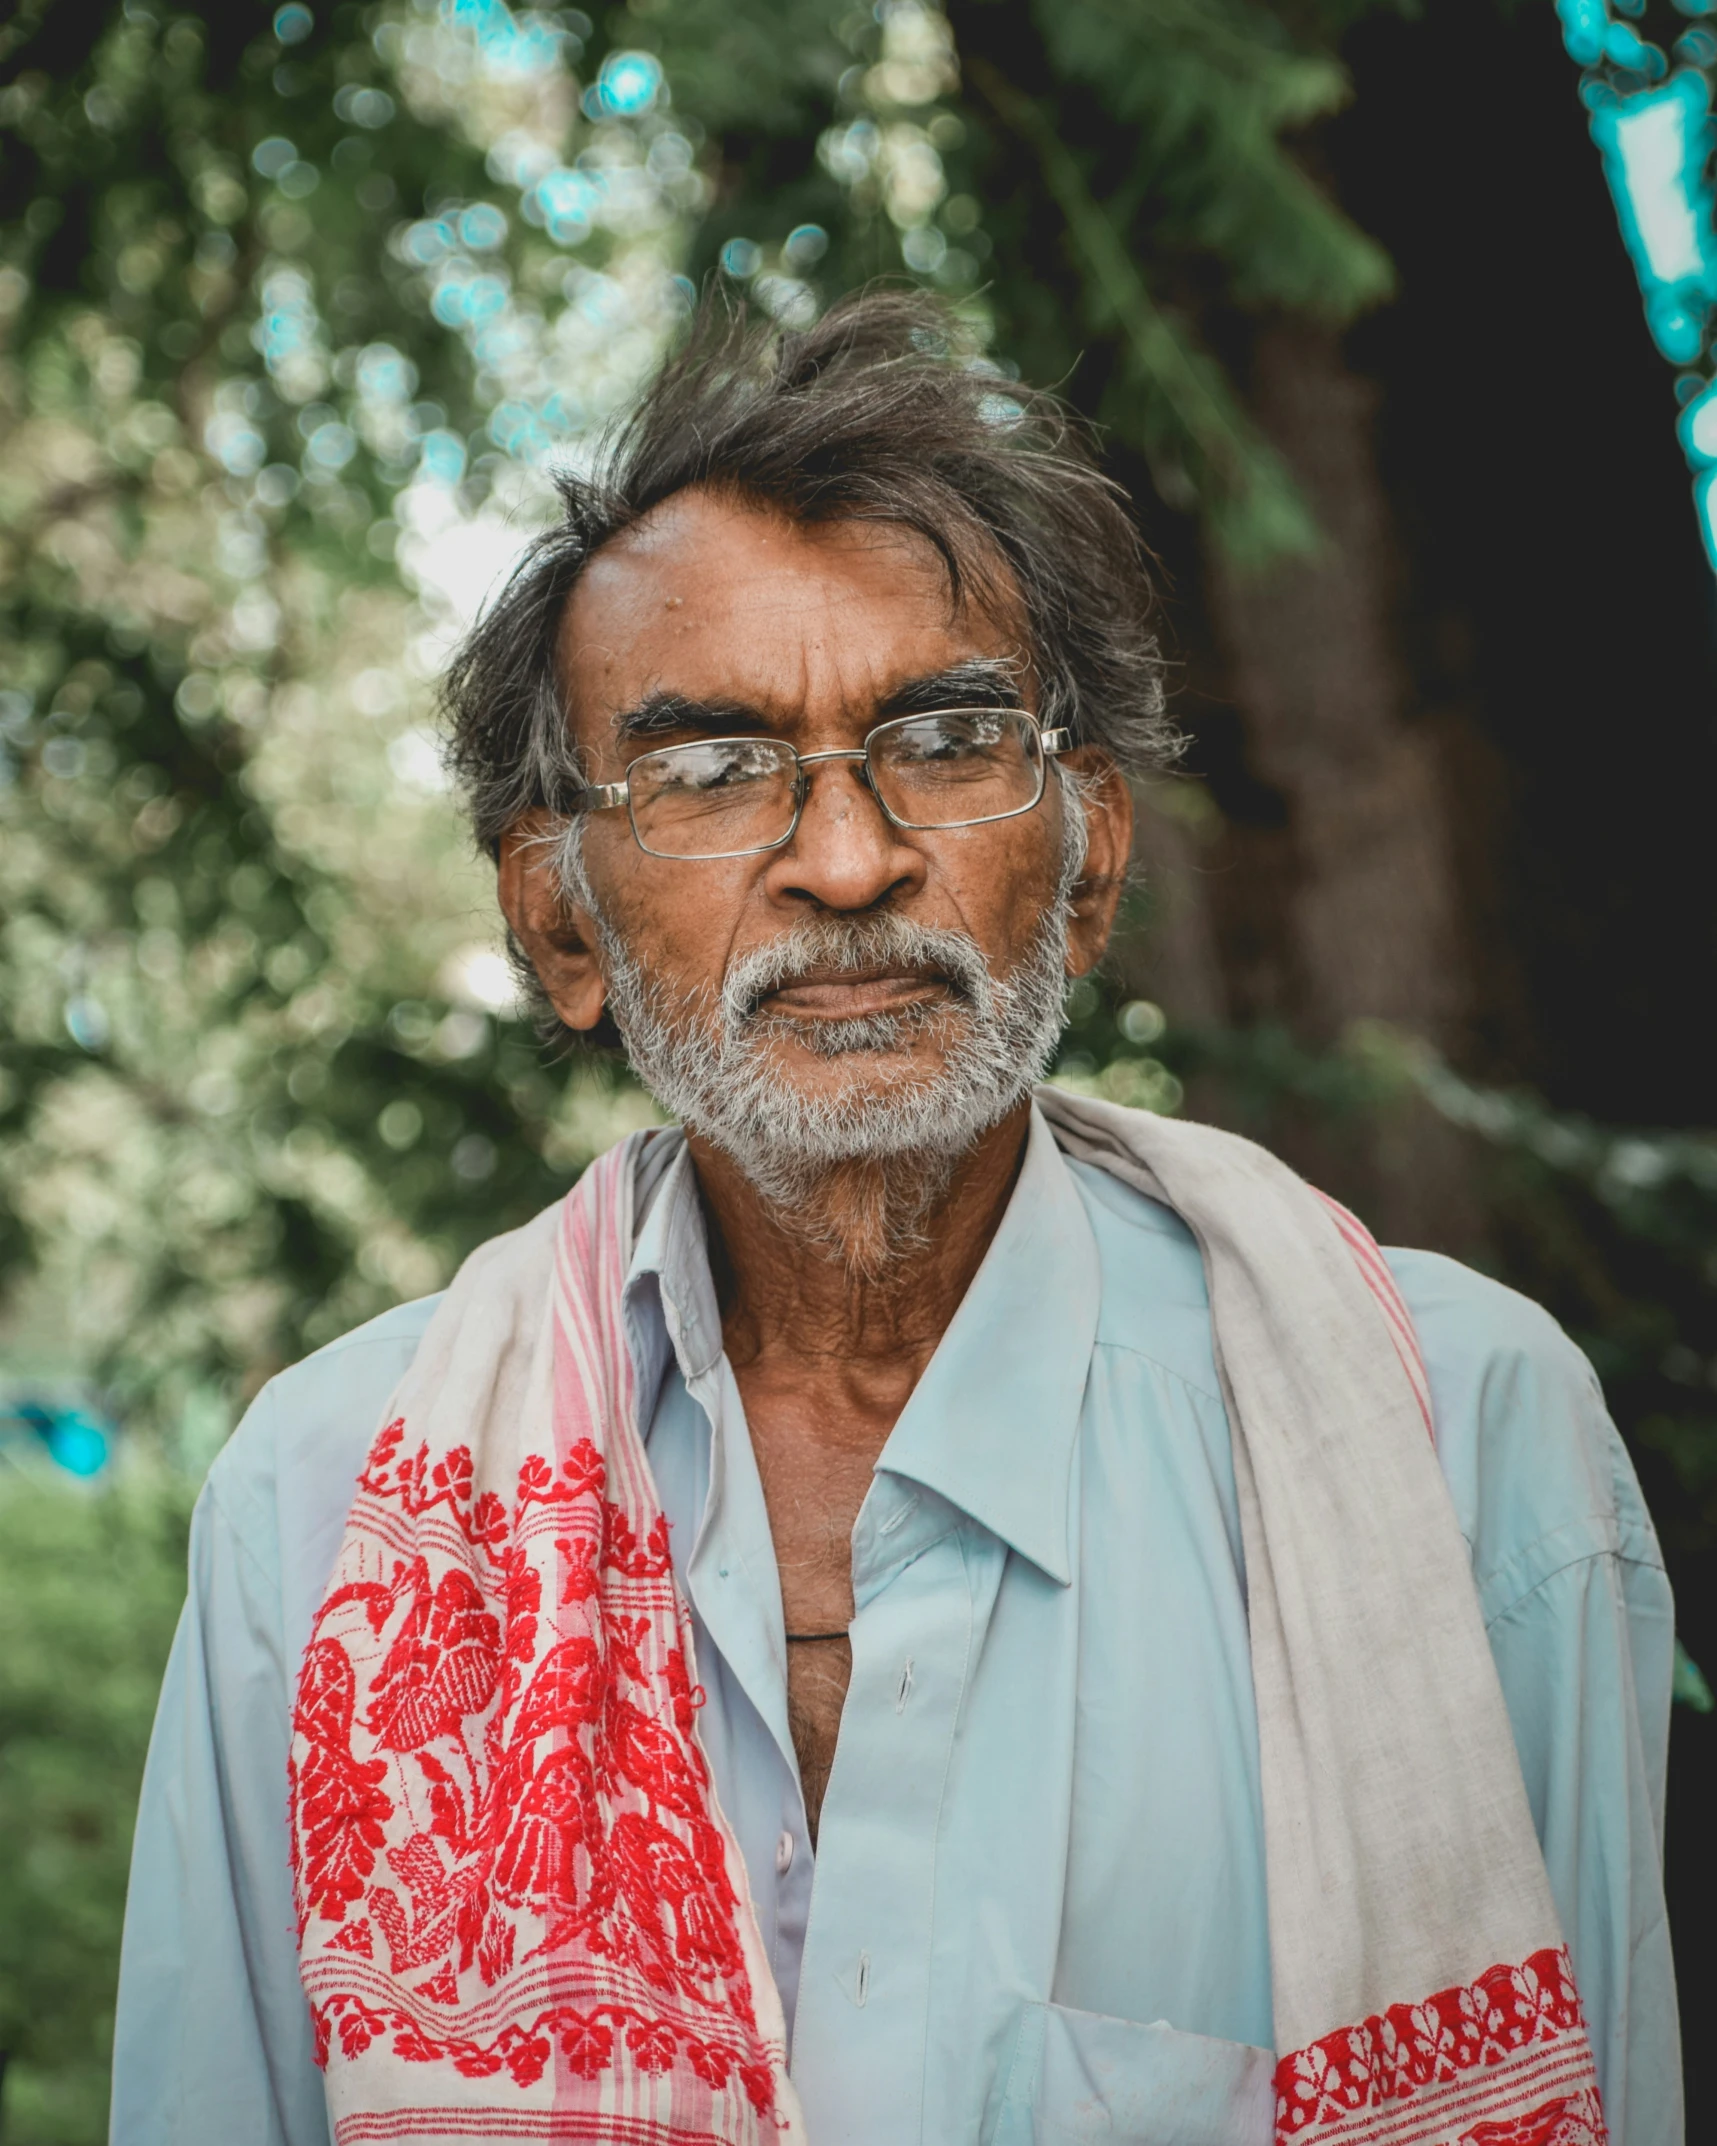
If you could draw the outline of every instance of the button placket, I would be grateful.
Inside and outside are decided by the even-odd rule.
[[[802,2080],[809,2134],[835,2142],[853,2138],[852,2111],[867,2111],[863,2137],[911,2145],[921,2134],[940,1811],[976,1630],[987,1619],[995,1581],[985,1557],[978,1600],[962,1527],[942,1500],[927,1492],[881,1514],[862,1515],[854,1546],[855,1592],[860,1606],[852,1627],[853,1667],[833,1771],[823,1805],[794,2038],[795,2077]]]

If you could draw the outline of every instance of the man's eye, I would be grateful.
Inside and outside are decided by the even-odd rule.
[[[753,751],[740,750],[726,753],[695,753],[675,762],[663,772],[664,787],[702,794],[738,788],[768,780],[777,772],[773,756]]]
[[[896,753],[902,761],[917,764],[954,764],[986,755],[994,749],[995,737],[981,733],[974,727],[939,726],[933,730],[905,734],[896,740]]]

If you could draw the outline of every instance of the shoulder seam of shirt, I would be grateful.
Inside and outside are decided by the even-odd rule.
[[[1149,1364],[1199,1397],[1226,1413],[1225,1407],[1219,1395],[1211,1392],[1176,1368],[1168,1364],[1148,1350],[1128,1341],[1105,1338],[1100,1331],[1093,1344],[1093,1348],[1114,1350],[1129,1354]]]
[[[1609,1540],[1568,1552],[1509,1597],[1501,1606],[1484,1614],[1486,1632],[1516,1611],[1564,1573],[1583,1565],[1607,1562],[1665,1572],[1661,1555],[1646,1531],[1623,1524],[1601,1514],[1588,1514],[1579,1522],[1569,1522],[1523,1547],[1509,1561],[1509,1567],[1524,1562],[1556,1536],[1594,1523],[1604,1528]],[[1506,1565],[1484,1582],[1475,1581],[1482,1601],[1485,1590],[1509,1569]]]

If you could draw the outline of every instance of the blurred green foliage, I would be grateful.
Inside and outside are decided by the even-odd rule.
[[[8,2052],[2,2134],[10,2146],[83,2146],[104,2138],[115,1968],[135,1800],[159,1681],[183,1593],[188,1486],[157,1471],[120,1489],[75,1493],[53,1482],[8,1481],[0,1498],[0,1877],[0,2048]]]
[[[958,299],[990,330],[1001,369],[1066,384],[1081,409],[1144,462],[1163,501],[1196,512],[1229,557],[1251,566],[1316,543],[1316,526],[1285,468],[1248,418],[1226,356],[1242,318],[1287,308],[1341,326],[1391,291],[1389,258],[1322,190],[1291,143],[1347,101],[1350,85],[1336,43],[1353,19],[1388,0],[1320,0],[1292,8],[1235,0],[965,0],[947,13],[916,4],[709,8],[694,0],[649,0],[627,33],[649,39],[718,145],[727,181],[696,232],[695,262],[739,261],[768,310],[806,302],[805,242],[794,231],[810,221],[834,238],[820,276],[846,286],[901,268]]]
[[[428,693],[453,612],[429,570],[402,582],[399,554],[442,546],[442,572],[484,586],[544,487],[533,465],[496,444],[510,399],[543,389],[545,322],[531,295],[552,284],[565,423],[612,408],[658,348],[674,303],[675,177],[632,190],[616,226],[587,232],[576,259],[519,216],[477,218],[498,140],[526,162],[574,123],[578,86],[565,65],[482,70],[474,34],[422,12],[337,8],[283,45],[268,10],[240,6],[209,16],[137,6],[36,9],[5,30],[0,292],[0,777],[0,1239],[9,1359],[20,1369],[86,1372],[134,1429],[206,1448],[261,1376],[391,1301],[436,1286],[473,1242],[550,1200],[570,1171],[645,1107],[592,1077],[571,1087],[547,1073],[509,1007],[482,875],[467,856],[437,772]],[[599,118],[583,134],[620,190],[664,129]],[[442,322],[482,267],[500,341]],[[449,217],[473,242],[443,247]]]

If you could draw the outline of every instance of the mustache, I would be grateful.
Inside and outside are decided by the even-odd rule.
[[[729,966],[720,992],[725,1027],[733,1035],[757,1020],[764,999],[805,972],[854,973],[882,968],[937,977],[957,1002],[983,1014],[992,1010],[996,991],[987,961],[975,941],[963,932],[927,927],[886,912],[873,915],[813,918],[789,929],[781,937],[736,958]]]

